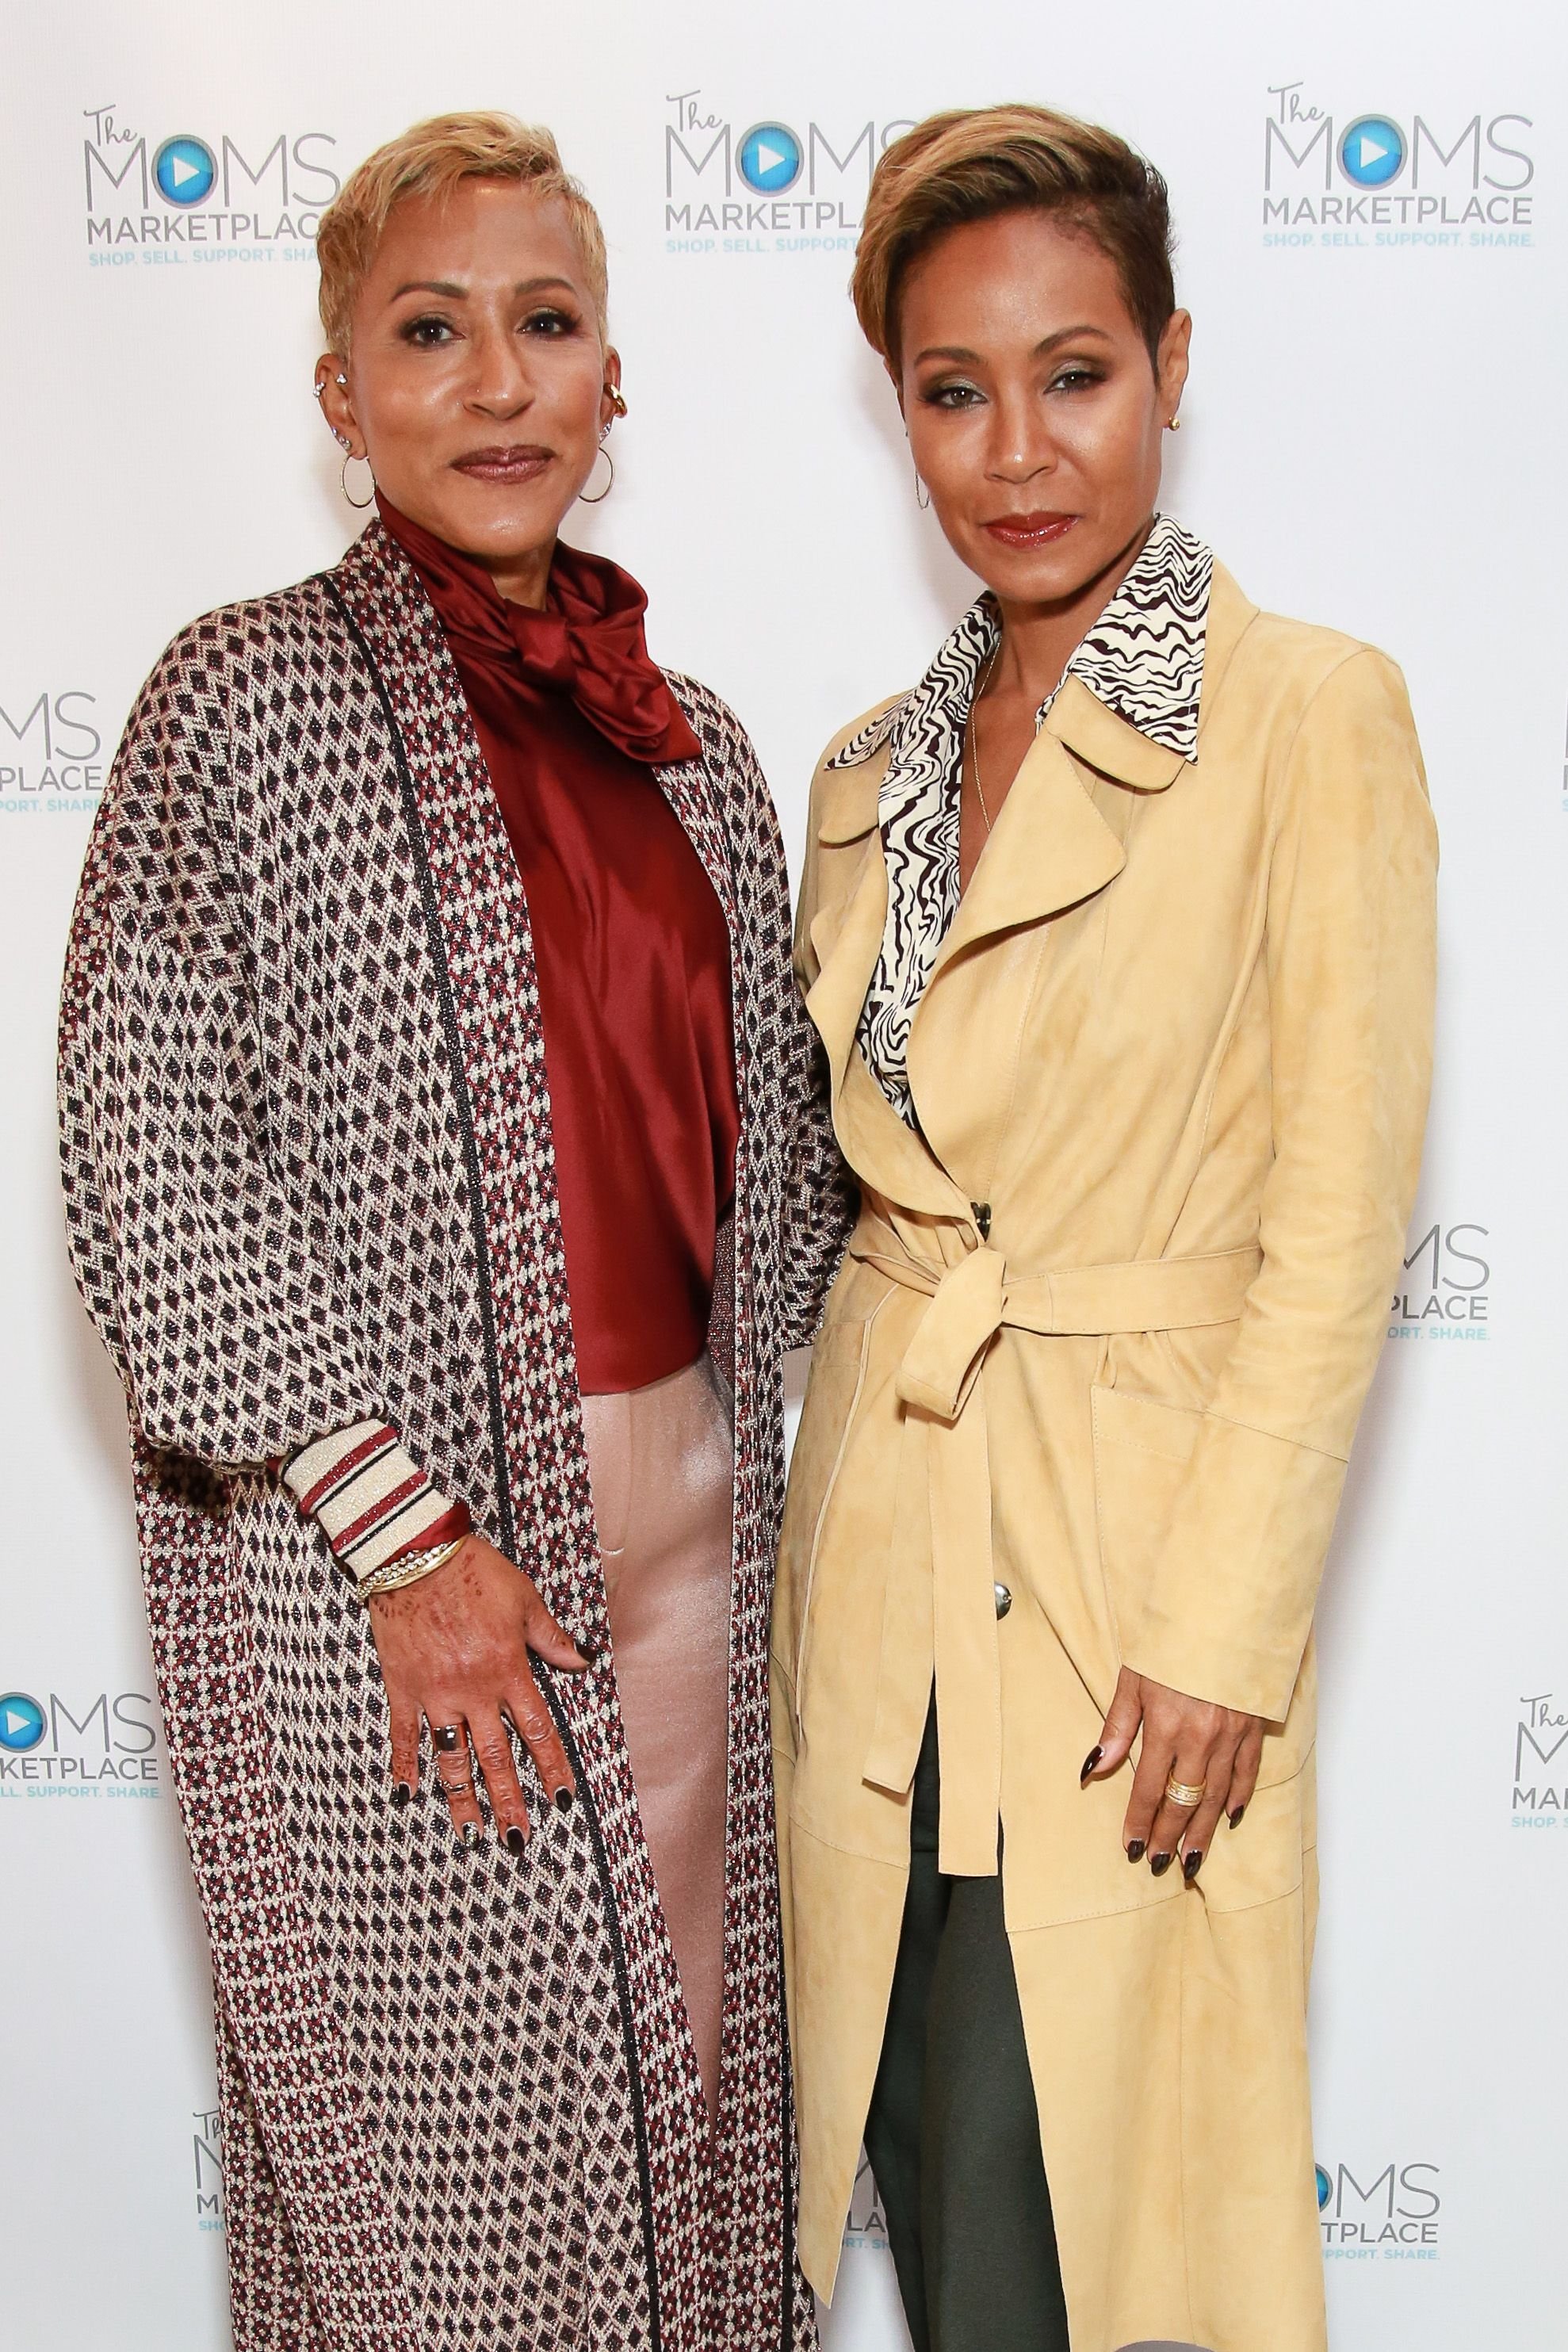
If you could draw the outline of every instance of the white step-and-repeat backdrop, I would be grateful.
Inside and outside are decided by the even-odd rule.
[[[811,761],[835,725],[915,675],[971,590],[917,506],[893,400],[857,334],[845,288],[871,158],[900,127],[936,107],[1026,96],[1108,121],[1154,156],[1172,182],[1195,359],[1167,501],[1212,541],[1257,600],[1376,640],[1406,667],[1446,845],[1442,1047],[1426,1177],[1327,1591],[1322,1753],[1325,1914],[1314,1999],[1319,2189],[1335,2347],[1450,2352],[1568,2341],[1562,2262],[1563,1966],[1568,1948],[1568,1605],[1562,1566],[1568,1253],[1561,1235],[1568,1001],[1564,376],[1564,33],[1546,0],[1278,0],[1042,9],[1032,0],[795,0],[781,9],[600,0],[593,8],[279,0],[252,10],[81,0],[8,13],[0,166],[6,233],[5,628],[0,637],[1,1082],[12,1131],[0,1270],[9,1372],[3,1424],[9,1535],[0,1637],[0,1912],[5,1937],[0,2241],[5,2339],[59,2352],[219,2352],[226,2343],[221,2176],[203,1951],[153,1703],[132,1541],[121,1401],[66,1273],[53,1155],[52,1027],[67,916],[89,821],[132,695],[174,628],[210,605],[289,582],[334,557],[354,529],[313,400],[315,217],[348,167],[415,117],[489,104],[549,121],[605,216],[628,399],[613,496],[580,529],[648,583],[655,652],[712,681],[752,727],[797,857]],[[828,2339],[834,2352],[891,2352],[904,2342],[871,2186],[864,2180]]]

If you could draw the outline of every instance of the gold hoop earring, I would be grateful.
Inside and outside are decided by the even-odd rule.
[[[363,500],[355,500],[349,490],[346,478],[348,464],[355,460],[355,454],[351,448],[344,457],[341,470],[341,485],[345,500],[356,510],[365,510],[374,502],[375,487],[373,474],[370,495]],[[364,458],[362,462],[369,463],[368,458]]]
[[[590,496],[584,488],[577,496],[582,502],[596,504],[602,502],[609,494],[614,486],[615,478],[614,462],[609,451],[601,440],[600,454],[605,457],[609,471],[609,478],[603,490]]]
[[[926,489],[917,470],[914,476],[916,488],[917,505],[921,510],[929,510],[931,503],[929,493]]]
[[[628,413],[627,404],[620,386],[616,384],[606,387],[615,414],[619,418],[625,418]]]

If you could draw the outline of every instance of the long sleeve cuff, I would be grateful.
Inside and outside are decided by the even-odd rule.
[[[303,1512],[318,1520],[341,1566],[357,1582],[408,1552],[468,1534],[470,1523],[466,1505],[455,1504],[436,1487],[403,1448],[396,1432],[382,1421],[364,1421],[317,1440],[296,1454],[284,1468],[283,1476]]]

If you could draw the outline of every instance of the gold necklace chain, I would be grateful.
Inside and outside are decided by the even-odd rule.
[[[975,706],[989,684],[1001,650],[1001,640],[1000,635],[973,696],[966,719],[965,738],[966,762],[973,777],[987,840],[993,825],[985,802],[981,779],[974,714]]]

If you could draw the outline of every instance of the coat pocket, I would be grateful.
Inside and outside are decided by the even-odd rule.
[[[798,1682],[804,1664],[813,1582],[822,1528],[848,1439],[864,1375],[871,1324],[864,1318],[827,1325],[814,1343],[805,1394],[791,1460],[780,1546],[779,1592],[786,1621],[775,1628],[774,1649]]]
[[[1122,1647],[1122,1624],[1141,1597],[1173,1513],[1176,1496],[1194,1449],[1205,1415],[1197,1409],[1097,1384],[1090,1391],[1096,1515],[1101,1571],[1119,1655]]]

